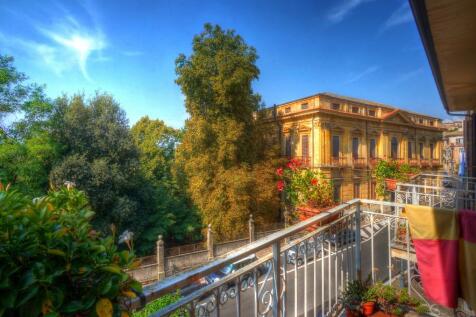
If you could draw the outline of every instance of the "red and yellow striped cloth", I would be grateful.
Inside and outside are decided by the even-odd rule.
[[[405,214],[409,220],[411,237],[413,241],[417,258],[417,262],[425,294],[427,298],[439,304],[449,307],[455,308],[457,304],[459,285],[458,257],[459,233],[458,217],[455,210],[434,208],[423,206],[410,205],[405,207]]]
[[[476,211],[468,210],[457,211],[450,209],[445,209],[423,206],[407,205],[404,212],[410,224],[410,232],[414,245],[419,269],[425,294],[428,298],[438,304],[453,308],[457,307],[457,300],[460,295],[472,309],[476,309]]]

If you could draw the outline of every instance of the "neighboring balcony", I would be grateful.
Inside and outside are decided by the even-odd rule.
[[[352,159],[352,167],[355,168],[366,168],[367,166],[367,159],[364,157],[359,157],[353,156]]]
[[[440,159],[430,159],[430,163],[432,167],[441,167],[442,165]]]
[[[347,159],[344,157],[331,157],[331,163],[330,161],[332,167],[339,167],[337,168],[347,167],[348,165]]]
[[[420,159],[420,165],[422,168],[426,168],[430,167],[430,160],[426,159]]]
[[[284,156],[286,159],[291,160],[297,160],[299,163],[300,161],[301,166],[306,167],[312,167],[312,158],[309,156]]]
[[[418,159],[417,159],[412,158],[408,160],[409,165],[413,167],[418,167],[420,165]]]

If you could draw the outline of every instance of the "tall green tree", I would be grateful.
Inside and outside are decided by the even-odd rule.
[[[162,120],[153,120],[148,117],[142,117],[131,129],[132,136],[139,151],[140,166],[147,180],[152,184],[155,194],[155,211],[150,217],[143,235],[144,245],[153,245],[160,233],[170,242],[179,242],[195,240],[200,237],[201,221],[196,209],[185,192],[180,189],[172,172],[172,167],[175,157],[175,149],[182,137],[182,131],[168,126]]]
[[[82,95],[77,95],[71,98],[64,97],[57,100],[57,106],[62,114],[58,120],[58,124],[53,134],[62,146],[62,160],[54,166],[50,174],[51,183],[57,188],[67,182],[74,182],[77,187],[86,192],[96,213],[93,224],[104,232],[110,224],[115,224],[120,231],[127,230],[134,232],[136,239],[139,239],[153,210],[154,193],[153,189],[142,175],[139,160],[139,152],[132,139],[125,114],[113,97],[106,94],[97,94],[87,102]]]
[[[256,65],[257,55],[255,49],[247,45],[243,39],[232,30],[224,30],[206,23],[205,30],[193,38],[193,50],[190,56],[180,55],[176,61],[177,82],[186,98],[185,103],[186,109],[190,116],[185,125],[185,132],[177,154],[177,171],[183,172],[183,180],[194,202],[201,212],[205,223],[210,223],[220,238],[233,238],[245,232],[249,214],[253,213],[265,221],[271,221],[277,211],[261,209],[263,197],[257,193],[257,166],[263,158],[263,154],[258,147],[260,143],[255,115],[260,106],[260,96],[253,91],[252,82],[259,77],[259,71]]]

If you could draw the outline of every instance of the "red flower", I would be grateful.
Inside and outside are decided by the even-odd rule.
[[[319,185],[318,184],[318,180],[315,178],[314,177],[311,181],[311,184],[315,186]]]
[[[287,163],[287,167],[292,170],[295,170],[296,168],[296,167],[293,162],[294,161],[291,161]]]
[[[279,192],[280,190],[280,192],[284,190],[285,185],[283,180],[279,180],[277,183],[277,188]]]
[[[283,168],[281,167],[276,170],[276,174],[279,176],[283,176]]]

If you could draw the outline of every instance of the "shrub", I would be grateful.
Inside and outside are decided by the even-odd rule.
[[[87,200],[83,192],[65,188],[55,192],[50,192],[47,196],[31,200],[14,190],[10,191],[3,188],[0,183],[0,315],[7,316],[115,316],[128,316],[119,303],[121,297],[134,297],[141,289],[141,285],[129,277],[123,270],[135,267],[138,263],[134,259],[133,252],[117,250],[114,239],[114,235],[103,238],[91,228],[90,221],[94,214],[89,208]]]
[[[169,294],[165,295],[146,305],[145,308],[140,311],[134,313],[132,317],[147,317],[156,312],[169,305],[174,303],[180,299],[180,295],[178,292],[174,294]],[[173,317],[182,317],[189,316],[189,313],[184,309],[180,309],[169,316]]]

